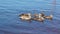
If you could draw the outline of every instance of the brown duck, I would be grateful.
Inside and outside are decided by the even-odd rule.
[[[53,16],[54,15],[49,15],[51,16],[45,16],[46,19],[52,20]]]
[[[29,13],[27,14],[23,14],[19,15],[20,17],[19,18],[23,20],[31,20],[31,14]]]
[[[43,22],[44,20],[44,16],[43,18],[44,14],[40,13],[42,14],[37,14],[33,15],[35,16],[34,20],[40,21]]]

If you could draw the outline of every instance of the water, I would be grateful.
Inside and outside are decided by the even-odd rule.
[[[33,13],[31,14],[42,12],[39,10],[45,10],[46,15],[47,14],[50,14],[50,11],[52,7],[52,3],[51,5],[52,1],[53,0],[0,0],[0,34],[60,34],[60,17],[59,19],[60,15],[59,17],[60,13],[59,11],[60,9],[60,2],[59,4],[60,0],[56,0],[56,8],[53,13],[54,17],[52,21],[46,20],[42,23],[40,22],[34,21],[30,22],[22,21],[20,20],[18,15],[22,13]],[[34,11],[35,10],[37,11]]]

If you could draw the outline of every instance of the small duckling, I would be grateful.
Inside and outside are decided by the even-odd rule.
[[[33,19],[41,22],[45,21],[44,20],[44,17],[40,16],[42,15],[40,13],[38,16]]]
[[[19,18],[23,20],[31,20],[31,14],[29,13],[27,14],[21,14]]]
[[[45,16],[46,19],[52,20],[53,16],[54,15],[49,15],[51,16]]]
[[[45,16],[41,13],[40,15],[39,13],[39,17],[38,21],[44,21],[44,17],[42,16]]]
[[[40,18],[34,18],[34,20],[42,22],[44,21],[44,18],[42,17]]]

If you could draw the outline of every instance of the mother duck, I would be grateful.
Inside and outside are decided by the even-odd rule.
[[[31,20],[31,14],[29,13],[27,14],[23,14],[19,15],[20,17],[19,18],[23,20]]]

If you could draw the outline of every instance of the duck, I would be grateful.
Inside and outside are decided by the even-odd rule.
[[[52,20],[53,16],[52,14],[49,16],[45,16],[46,19]]]
[[[42,13],[41,14],[37,14],[33,15],[35,16],[34,20],[36,20],[42,22],[44,21],[44,17],[43,17]]]
[[[19,18],[23,20],[31,20],[31,14],[29,13],[27,14],[23,14],[19,15],[20,17]]]

